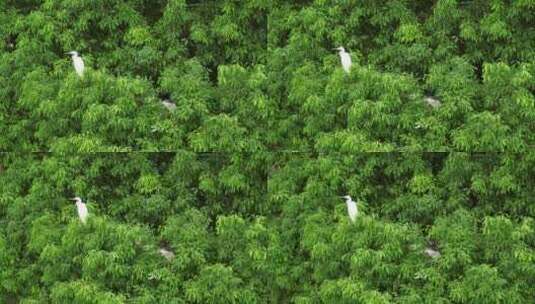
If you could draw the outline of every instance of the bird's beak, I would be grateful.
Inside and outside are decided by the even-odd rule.
[[[70,198],[70,200],[75,201],[77,199],[75,198]]]

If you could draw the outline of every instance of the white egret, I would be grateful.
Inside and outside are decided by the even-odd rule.
[[[428,240],[427,242],[428,244],[424,250],[425,254],[434,259],[439,258],[441,255],[438,249],[436,241],[432,240]]]
[[[426,96],[424,100],[427,104],[433,108],[437,108],[441,106],[441,102],[439,100],[429,96]]]
[[[354,200],[353,202],[352,198],[348,195],[344,196],[342,196],[346,201],[347,208],[349,217],[350,217],[351,222],[355,222],[357,215],[358,217],[358,211],[357,204]]]
[[[162,105],[170,111],[174,111],[176,108],[176,104],[174,103],[169,99],[166,99],[161,101]]]
[[[170,260],[174,259],[175,255],[172,251],[168,250],[167,249],[162,247],[162,248],[159,249],[159,253],[169,261],[172,261]]]
[[[431,247],[427,247],[424,251],[430,257],[434,259],[440,257],[441,255],[439,251],[437,250],[432,249]]]
[[[73,65],[77,74],[81,77],[83,77],[84,70],[85,68],[84,63],[82,59],[76,51],[72,51],[67,53],[67,54],[71,55],[71,56],[73,63]]]
[[[87,220],[88,214],[88,210],[85,203],[82,201],[80,197],[76,197],[71,199],[75,201],[77,207],[77,211],[80,219],[83,224],[85,224]]]
[[[351,58],[348,52],[346,52],[344,48],[340,46],[340,47],[333,49],[339,51],[339,55],[341,60],[342,66],[346,73],[349,73],[352,63]]]

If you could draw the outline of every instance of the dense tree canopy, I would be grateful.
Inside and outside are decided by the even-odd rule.
[[[244,0],[0,0],[0,303],[520,303],[535,303],[535,34],[535,0],[447,0],[425,1],[393,0]],[[87,224],[80,223],[71,197],[80,196],[90,209]],[[84,77],[78,77],[66,52],[78,50],[86,65]],[[355,222],[349,221],[342,195],[350,195],[358,202],[359,214]],[[345,74],[334,47],[343,46],[350,52],[354,66]],[[424,253],[429,246],[441,253],[435,258]],[[426,96],[440,101],[439,107],[425,103]],[[173,253],[170,259],[159,254],[161,247]],[[161,102],[173,102],[177,107],[169,110]]]

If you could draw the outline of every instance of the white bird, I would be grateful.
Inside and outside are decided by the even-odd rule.
[[[349,73],[352,63],[351,58],[348,52],[346,52],[344,48],[340,46],[340,47],[333,49],[339,51],[339,55],[341,60],[342,66],[346,73]]]
[[[441,106],[441,102],[439,100],[429,96],[427,97],[425,97],[424,101],[433,108],[437,108]]]
[[[80,219],[83,224],[85,224],[87,220],[88,214],[88,210],[85,203],[82,201],[80,197],[76,197],[71,199],[75,201],[77,207],[77,211]]]
[[[426,254],[430,257],[434,259],[437,258],[441,256],[440,252],[429,247],[428,247],[424,250]]]
[[[348,214],[350,218],[351,222],[355,223],[356,218],[358,215],[358,210],[356,202],[352,200],[352,198],[348,195],[344,196],[341,197],[345,198],[348,211]]]
[[[170,260],[174,259],[175,255],[173,252],[162,247],[162,248],[159,249],[159,253],[169,261],[172,261]]]
[[[82,59],[76,51],[72,51],[67,53],[67,54],[71,55],[71,56],[73,63],[73,65],[77,74],[81,77],[83,77],[84,70],[85,68],[84,63]]]
[[[162,105],[168,109],[170,111],[172,111],[176,109],[176,104],[174,103],[169,99],[166,99],[161,101]]]

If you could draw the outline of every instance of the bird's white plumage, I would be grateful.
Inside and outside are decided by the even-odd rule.
[[[172,100],[166,99],[162,101],[161,100],[162,105],[170,111],[174,111],[176,108],[176,104],[171,101]]]
[[[70,55],[76,72],[80,77],[83,77],[83,75],[85,67],[84,63],[82,59],[76,51],[69,52]]]
[[[424,250],[427,255],[433,258],[437,258],[441,256],[440,252],[429,247],[428,247]]]
[[[352,198],[348,195],[344,196],[344,197],[346,201],[347,208],[349,217],[352,223],[353,222],[354,223],[358,215],[358,208],[356,202],[352,200]]]
[[[345,72],[348,73],[350,72],[351,67],[352,63],[351,58],[348,52],[347,53],[343,47],[338,47],[337,50],[339,50],[339,54],[341,61],[342,66]]]
[[[437,99],[427,96],[429,97],[425,97],[425,99],[424,99],[427,104],[433,108],[437,108],[441,106],[441,102]]]
[[[159,251],[159,253],[169,261],[171,261],[175,256],[173,252],[168,250],[164,248],[160,248]]]
[[[87,220],[88,214],[88,210],[86,205],[79,197],[75,197],[74,199],[77,207],[77,211],[81,222],[85,224]]]

